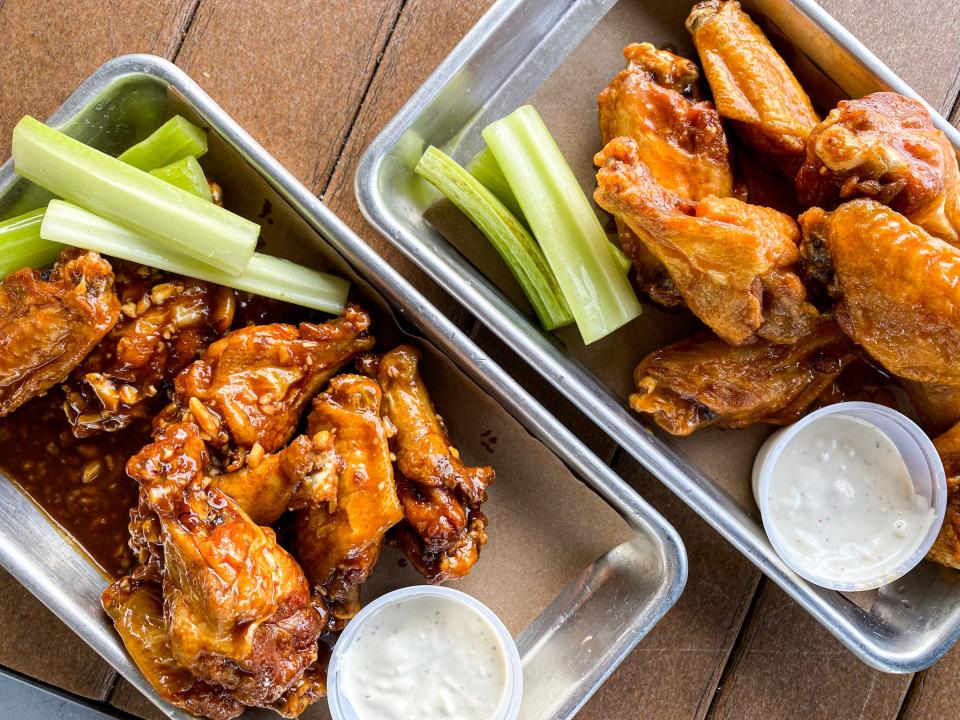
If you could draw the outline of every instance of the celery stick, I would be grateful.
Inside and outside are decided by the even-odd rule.
[[[632,265],[632,262],[619,246],[608,240],[610,249],[614,256],[616,262],[623,273],[627,273],[630,269]]]
[[[207,201],[212,201],[212,196],[209,184],[199,163],[193,155],[182,159],[159,168],[150,170],[150,174],[160,179]]]
[[[433,184],[471,220],[490,241],[506,263],[528,298],[544,328],[550,330],[569,324],[573,319],[559,286],[539,247],[523,225],[493,194],[456,162],[437,148],[429,146],[415,167],[415,172]]]
[[[207,139],[205,131],[178,115],[166,122],[145,139],[129,148],[119,155],[118,159],[132,166],[145,171],[164,166],[189,156],[200,157],[207,151]]]
[[[13,132],[13,158],[16,172],[64,199],[156,240],[158,251],[175,250],[229,273],[240,274],[254,252],[260,229],[258,225],[81,143],[27,116],[18,123]]]
[[[246,267],[238,276],[209,267],[183,254],[158,248],[152,239],[64,201],[54,200],[49,204],[39,232],[44,239],[86,249],[151,267],[333,314],[339,314],[345,305],[350,284],[347,280],[298,265],[283,259],[255,252]]]
[[[41,208],[0,223],[0,279],[24,267],[41,268],[53,262],[64,246],[58,243],[48,241],[41,238],[40,229],[45,210]]]
[[[585,343],[589,344],[607,335],[639,315],[641,306],[626,276],[619,266],[598,218],[537,111],[531,106],[525,106],[485,128],[482,134],[509,184],[564,293]]]

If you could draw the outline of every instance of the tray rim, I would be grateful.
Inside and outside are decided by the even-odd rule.
[[[232,147],[303,219],[376,289],[393,308],[415,319],[425,338],[567,466],[576,479],[591,488],[626,521],[636,537],[645,535],[659,552],[662,574],[642,613],[635,616],[615,648],[610,661],[566,717],[571,717],[596,691],[636,645],[676,602],[686,584],[688,568],[686,551],[678,532],[645,500],[498,365],[256,141],[183,70],[162,57],[146,54],[125,54],[104,62],[79,85],[45,122],[54,128],[66,124],[110,85],[126,77],[148,76],[175,90],[183,101]],[[192,717],[162,701],[130,659],[119,640],[102,619],[85,617],[81,606],[72,599],[68,588],[58,586],[53,575],[10,536],[7,530],[0,527],[0,564],[129,682],[172,719]],[[12,158],[0,165],[0,193],[14,181]],[[4,476],[6,483],[23,502],[14,501],[24,511],[37,507]],[[62,534],[63,546],[79,552]],[[59,534],[52,520],[43,514],[45,522]]]
[[[366,220],[544,378],[578,406],[593,412],[591,420],[751,561],[865,664],[887,673],[910,673],[925,669],[941,658],[960,638],[960,613],[942,625],[940,635],[917,652],[901,652],[885,646],[879,633],[854,620],[861,611],[845,599],[838,603],[839,593],[815,586],[798,576],[775,554],[759,524],[744,513],[731,497],[719,489],[705,486],[706,476],[673,451],[627,411],[620,398],[615,406],[604,403],[603,398],[613,396],[590,371],[558,350],[531,321],[503,299],[494,285],[465,262],[455,267],[445,259],[423,251],[414,235],[394,221],[376,186],[386,155],[456,73],[468,65],[476,52],[495,35],[501,26],[527,0],[497,0],[378,134],[361,157],[355,177],[355,193]],[[831,40],[858,60],[878,80],[892,90],[923,102],[935,124],[960,148],[960,132],[814,0],[782,0],[826,33]],[[472,282],[461,280],[466,273]]]

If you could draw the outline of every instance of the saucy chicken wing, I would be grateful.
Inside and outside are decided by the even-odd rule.
[[[128,263],[114,262],[121,314],[119,321],[71,375],[64,387],[66,398],[64,408],[75,436],[81,438],[122,429],[137,420],[151,417],[163,400],[161,388],[198,357],[208,344],[225,333],[233,322],[234,308],[233,290],[186,278],[182,278]]]
[[[641,160],[657,183],[684,199],[698,200],[708,195],[723,197],[733,194],[733,180],[729,149],[719,116],[710,102],[692,102],[689,96],[699,74],[695,64],[666,50],[658,50],[649,43],[634,43],[623,49],[628,66],[616,76],[598,96],[601,141],[605,144],[618,137],[630,137],[637,142]],[[681,306],[682,299],[663,265],[625,222],[616,217],[618,234],[622,248],[631,259],[641,287],[654,301],[667,306]]]
[[[114,325],[119,314],[119,304],[114,288],[114,274],[109,263],[94,252],[66,250],[48,272],[25,268],[9,275],[0,284],[0,417],[7,415],[29,400],[62,382]]]
[[[766,36],[734,0],[705,0],[695,5],[688,16],[686,24],[698,53],[719,114],[728,120],[741,139],[760,158],[768,160],[790,177],[794,177],[804,158],[806,138],[820,120],[809,98],[790,69],[773,47]]]
[[[308,423],[309,433],[329,433],[334,439],[334,447],[344,463],[336,492],[329,504],[317,503],[295,513],[293,524],[293,552],[329,608],[331,629],[341,629],[359,610],[359,587],[370,575],[377,561],[385,533],[404,517],[397,497],[387,427],[380,416],[382,393],[376,382],[361,375],[341,374],[332,379],[327,390],[315,399]]]
[[[784,425],[799,419],[831,385],[845,367],[859,356],[857,349],[829,316],[819,316],[812,332],[793,345],[779,345],[763,341],[740,347],[734,347],[708,333],[703,332],[650,353],[637,366],[634,375],[637,392],[630,396],[630,407],[637,412],[649,414],[660,427],[674,435],[687,435],[700,428],[712,425],[728,428],[744,427],[759,422]]]
[[[469,467],[464,464],[434,408],[418,370],[419,352],[411,346],[400,346],[384,355],[379,364],[377,375],[384,394],[384,407],[387,418],[396,429],[397,485],[406,519],[392,534],[392,541],[403,551],[418,570],[432,582],[461,577],[469,573],[479,556],[480,547],[486,542],[486,519],[479,509],[487,497],[486,487],[496,478],[491,467]]]
[[[800,217],[804,235],[802,250],[808,276],[827,283],[831,295],[837,300],[836,317],[841,328],[872,357],[893,375],[910,380],[947,385],[960,385],[960,249],[933,237],[890,208],[872,200],[853,200],[829,213],[815,207]]]
[[[163,427],[152,442],[128,462],[127,473],[139,483],[142,501],[155,515],[160,526],[163,557],[162,580],[164,617],[173,659],[200,681],[227,689],[241,704],[265,707],[278,701],[317,658],[317,641],[324,619],[311,602],[309,584],[297,562],[278,545],[273,530],[255,525],[231,498],[211,485],[205,473],[209,457],[198,427],[190,422]]]
[[[371,316],[358,308],[349,305],[340,317],[324,324],[302,323],[298,326],[283,324],[250,326],[234,331],[209,346],[205,355],[182,372],[175,381],[175,398],[181,419],[191,419],[199,425],[214,447],[231,449],[234,455],[231,465],[240,467],[244,454],[258,446],[263,452],[272,453],[284,446],[295,432],[303,410],[314,396],[342,365],[373,347],[375,340],[368,333]]]
[[[753,342],[760,338],[779,343],[792,343],[811,332],[816,311],[806,300],[806,290],[793,269],[799,258],[799,230],[793,219],[783,213],[730,198],[708,196],[698,201],[686,200],[658,184],[640,158],[638,144],[630,138],[615,138],[596,157],[598,186],[594,196],[598,204],[624,222],[644,240],[653,254],[663,263],[690,310],[723,339],[734,345]]]
[[[878,92],[856,100],[841,101],[813,131],[807,141],[806,158],[795,180],[799,199],[806,206],[835,207],[839,202],[860,197],[867,197],[888,205],[934,236],[956,245],[960,242],[960,171],[955,151],[946,135],[934,125],[924,105],[918,101],[892,92]]]
[[[900,379],[899,384],[906,392],[909,399],[919,418],[921,426],[930,434],[940,434],[960,422],[960,385],[939,385]]]
[[[947,478],[948,498],[945,518],[939,534],[927,555],[928,559],[951,568],[960,569],[960,423],[934,440],[934,445],[943,462]]]

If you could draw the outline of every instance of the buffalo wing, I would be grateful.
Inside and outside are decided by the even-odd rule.
[[[960,569],[960,423],[933,441],[943,463],[947,478],[948,495],[946,512],[943,524],[935,541],[927,556],[928,559],[949,567]]]

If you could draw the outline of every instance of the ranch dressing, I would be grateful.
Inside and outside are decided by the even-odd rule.
[[[878,427],[858,418],[838,414],[824,416],[804,427],[790,440],[773,466],[768,487],[768,515],[795,562],[815,575],[839,582],[865,582],[881,578],[905,561],[921,545],[935,518],[935,512],[926,499],[916,493],[905,463],[896,446]]]
[[[365,620],[341,661],[340,676],[341,689],[359,720],[407,720],[413,718],[436,720],[493,720],[504,701],[507,687],[508,661],[504,645],[491,623],[476,610],[462,602],[443,596],[422,596],[386,604]]]

